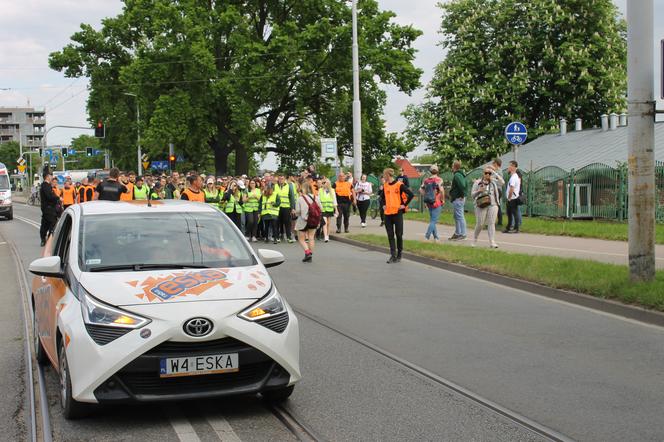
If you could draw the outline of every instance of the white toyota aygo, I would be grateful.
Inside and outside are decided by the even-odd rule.
[[[225,215],[206,204],[181,201],[95,202],[73,205],[64,212],[44,250],[43,257],[32,262],[29,269],[35,276],[32,286],[35,346],[38,362],[50,362],[59,374],[63,412],[66,419],[85,415],[90,404],[187,399],[259,393],[268,401],[281,401],[289,397],[300,378],[298,322],[291,308],[278,292],[266,269],[284,262],[283,254],[268,250],[253,251],[241,233]]]

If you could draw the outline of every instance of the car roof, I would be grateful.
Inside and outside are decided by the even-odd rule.
[[[81,214],[85,216],[93,215],[112,214],[127,214],[150,213],[179,213],[183,212],[206,213],[213,213],[218,211],[208,204],[188,201],[184,200],[155,200],[151,201],[149,206],[147,200],[135,200],[133,201],[93,201],[80,204]]]

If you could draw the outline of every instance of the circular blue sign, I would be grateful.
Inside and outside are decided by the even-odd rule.
[[[505,131],[505,136],[507,140],[510,144],[516,145],[520,145],[524,143],[527,139],[527,131],[526,126],[519,122],[512,122],[506,126]]]

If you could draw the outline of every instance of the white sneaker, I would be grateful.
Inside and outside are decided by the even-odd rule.
[[[251,240],[251,242],[257,242],[257,238],[256,237],[252,237]]]
[[[472,246],[473,248],[477,246],[477,241],[473,241],[471,244],[471,248]]]
[[[361,223],[361,227],[364,228],[366,227],[366,223],[362,222],[364,223]]]
[[[491,242],[490,247],[493,248],[497,249],[499,247],[496,243],[492,243]]]

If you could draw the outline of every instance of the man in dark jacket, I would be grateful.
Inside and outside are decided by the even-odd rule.
[[[452,240],[462,240],[466,239],[466,223],[464,211],[466,190],[467,186],[465,175],[461,168],[461,162],[457,160],[453,162],[452,170],[454,174],[450,194],[450,199],[452,202],[454,210],[455,232],[449,239]]]
[[[45,169],[43,176],[43,181],[40,187],[40,194],[42,217],[40,230],[41,246],[43,247],[46,243],[48,235],[53,233],[54,228],[57,221],[57,217],[56,206],[60,198],[53,192],[51,181],[52,177],[49,171]]]

